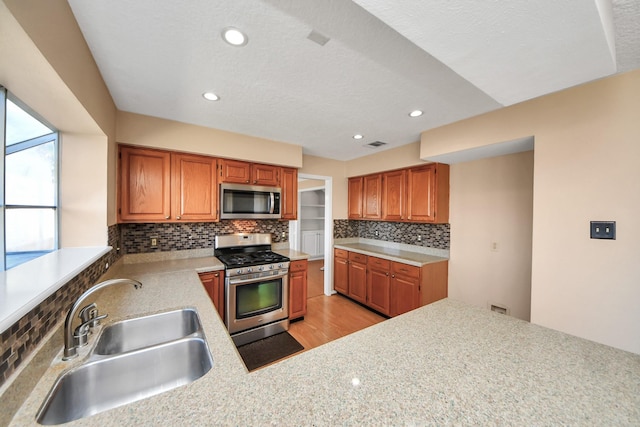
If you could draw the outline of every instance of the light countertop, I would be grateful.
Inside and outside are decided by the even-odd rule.
[[[158,263],[125,264],[119,261],[110,271],[110,277],[127,277],[141,280],[145,286],[140,291],[128,286],[107,288],[95,299],[101,312],[110,314],[110,322],[129,316],[190,306],[198,309],[214,362],[212,370],[191,384],[65,425],[71,426],[174,425],[422,425],[429,424],[488,425],[640,425],[640,356],[534,325],[517,319],[449,300],[443,300],[391,319],[254,372],[247,372],[223,324],[199,281],[196,269],[217,267],[212,258]],[[58,355],[12,421],[11,426],[35,425],[36,412],[59,373],[70,366]]]
[[[446,261],[448,258],[427,253],[406,250],[393,247],[358,242],[356,243],[338,243],[334,244],[334,248],[342,249],[363,254],[369,256],[374,256],[392,261],[399,262],[419,267],[430,263]]]

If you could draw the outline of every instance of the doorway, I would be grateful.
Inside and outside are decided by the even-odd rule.
[[[289,222],[290,248],[310,254],[310,260],[324,260],[323,277],[324,294],[328,296],[334,293],[332,286],[333,269],[332,264],[333,230],[332,209],[332,177],[300,173],[298,179],[298,220]]]

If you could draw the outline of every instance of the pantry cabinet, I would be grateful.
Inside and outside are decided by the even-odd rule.
[[[218,221],[218,214],[216,170],[216,159],[211,157],[169,152],[161,150],[124,146],[119,146],[119,195],[118,218],[119,222],[165,222],[188,221]]]
[[[215,306],[220,318],[224,320],[224,303],[225,299],[224,292],[224,271],[216,271],[214,272],[199,273],[199,277],[207,293]]]
[[[448,261],[429,263],[419,267],[374,256],[370,256],[347,250],[334,248],[334,289],[338,292],[355,300],[385,315],[393,317],[402,314],[419,307],[447,297],[448,291]]]
[[[280,167],[269,165],[259,164],[227,159],[221,159],[221,168],[220,181],[227,183],[235,183],[275,187],[279,185],[279,177]]]
[[[307,260],[290,261],[289,274],[289,319],[292,320],[302,317],[307,313],[307,282],[308,264]]]

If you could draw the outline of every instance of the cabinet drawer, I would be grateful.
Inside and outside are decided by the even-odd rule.
[[[375,257],[369,257],[368,259],[368,263],[367,263],[370,267],[382,270],[389,270],[391,262],[388,260]]]
[[[298,260],[294,261],[290,262],[289,270],[290,272],[303,271],[307,269],[307,260]]]
[[[349,253],[347,250],[340,249],[334,248],[334,256],[336,257],[348,259]]]
[[[365,255],[353,252],[349,252],[349,260],[352,261],[359,263],[366,264],[367,262],[367,256]]]
[[[420,274],[420,268],[406,264],[394,262],[392,265],[392,271],[394,274],[403,275],[416,278],[419,278]]]

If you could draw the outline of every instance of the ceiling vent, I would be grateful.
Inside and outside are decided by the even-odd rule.
[[[314,30],[312,30],[307,37],[310,40],[316,43],[321,46],[323,46],[331,39]]]
[[[373,148],[377,148],[382,146],[387,145],[387,143],[379,141],[375,141],[364,145],[366,147]]]

